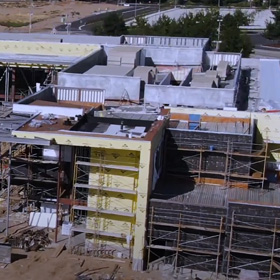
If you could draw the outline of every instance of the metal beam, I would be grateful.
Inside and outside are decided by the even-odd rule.
[[[53,141],[38,138],[32,139],[25,138],[9,137],[1,137],[0,135],[0,142],[4,142],[14,144],[18,144],[35,145],[50,146],[52,142]]]

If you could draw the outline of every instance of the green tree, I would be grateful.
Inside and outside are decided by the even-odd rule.
[[[93,30],[93,33],[96,35],[117,36],[121,36],[119,35],[127,34],[128,31],[122,16],[116,13],[108,13],[110,14],[106,17],[101,25],[97,25]]]
[[[247,58],[250,54],[252,50],[252,45],[250,39],[246,34],[242,34],[239,28],[240,25],[247,25],[249,24],[248,19],[245,19],[243,15],[242,15],[238,12],[239,13],[234,12],[236,13],[232,15],[228,14],[224,16],[222,25],[221,30],[221,36],[220,38],[222,42],[221,42],[220,46],[219,51],[226,52],[242,52],[242,56]]]
[[[190,13],[181,17],[177,20],[164,16],[160,17],[156,23],[152,25],[148,24],[145,19],[137,18],[136,21],[136,25],[131,27],[129,30],[129,34],[144,35],[173,36],[184,37],[197,37],[210,38],[210,41],[217,40],[218,30],[218,19],[220,18],[219,11],[215,9],[211,9],[205,12],[200,12],[194,15],[195,14]],[[241,33],[239,26],[248,25],[251,19],[249,15],[244,13],[240,10],[237,10],[233,15],[227,14],[223,19],[221,29],[220,38],[221,42],[219,51],[236,52],[242,52],[243,56],[249,56],[252,49],[250,38],[244,34]]]
[[[278,11],[273,12],[274,18],[274,22],[267,22],[266,27],[266,31],[264,32],[264,36],[269,39],[279,39],[280,37],[280,10],[276,10]]]
[[[151,26],[147,21],[145,18],[141,17],[136,17],[136,21],[134,26],[133,24],[129,29],[129,33],[135,35],[152,35],[153,31],[152,27]]]

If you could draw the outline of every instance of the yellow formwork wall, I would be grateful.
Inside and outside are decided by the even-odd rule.
[[[16,54],[37,55],[45,55],[56,56],[60,55],[65,56],[85,56],[92,52],[100,49],[99,45],[86,44],[68,43],[61,43],[39,42],[33,42],[11,41],[0,41],[0,53]]]
[[[139,168],[140,152],[138,151],[122,150],[98,148],[91,148],[91,162],[99,164],[99,167],[91,167],[89,177],[89,184],[101,186],[100,190],[91,190],[88,197],[88,206],[96,208],[122,212],[133,213],[135,214],[136,208],[137,196],[132,194],[102,191],[102,187],[117,188],[127,190],[138,191],[139,172],[119,169],[103,168],[103,165],[128,166]],[[102,214],[97,216],[95,212],[89,212],[87,220],[87,227],[91,229],[97,229],[101,231],[111,232],[116,234],[120,234],[124,236],[132,236],[134,232],[135,218],[118,215],[114,215]],[[112,247],[116,246],[116,242],[121,243],[124,254],[129,245],[124,238],[117,240],[114,238],[107,238],[105,239],[96,240],[92,242],[102,243]]]

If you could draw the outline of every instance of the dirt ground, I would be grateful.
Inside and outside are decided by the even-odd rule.
[[[1,3],[0,14],[0,32],[29,32],[30,13],[33,22],[31,32],[52,32],[53,28],[60,24],[63,16],[67,16],[67,22],[71,22],[92,14],[95,12],[100,12],[108,10],[116,10],[123,9],[123,6],[119,6],[105,3],[94,3],[68,0],[60,2],[59,1],[51,2],[33,2],[33,6],[30,4],[25,2],[11,3]]]
[[[112,273],[116,265],[120,265],[120,268],[117,274],[116,280],[144,280],[161,279],[156,272],[146,273],[134,272],[130,270],[129,263],[122,261],[112,261],[108,259],[102,260],[96,258],[73,255],[64,250],[57,258],[53,257],[55,249],[45,249],[45,251],[31,252],[26,253],[22,250],[18,249],[13,249],[13,263],[8,265],[4,268],[3,264],[0,267],[0,279],[19,280],[23,279],[34,280],[50,280],[48,279],[57,280],[76,280],[76,274],[85,270],[84,274],[91,273],[92,279],[98,279],[100,276],[103,279],[109,279],[109,277]]]

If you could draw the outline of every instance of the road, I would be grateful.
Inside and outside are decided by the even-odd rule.
[[[58,31],[71,32],[80,33],[78,32],[84,33],[88,33],[92,34],[92,30],[95,23],[104,20],[108,15],[108,13],[110,13],[114,12],[121,15],[125,19],[123,20],[128,20],[134,18],[136,13],[137,16],[140,15],[151,13],[158,11],[158,5],[137,5],[136,7],[134,6],[121,10],[115,11],[101,12],[93,14],[89,16],[73,22],[68,24],[63,24],[56,27],[57,32]]]

